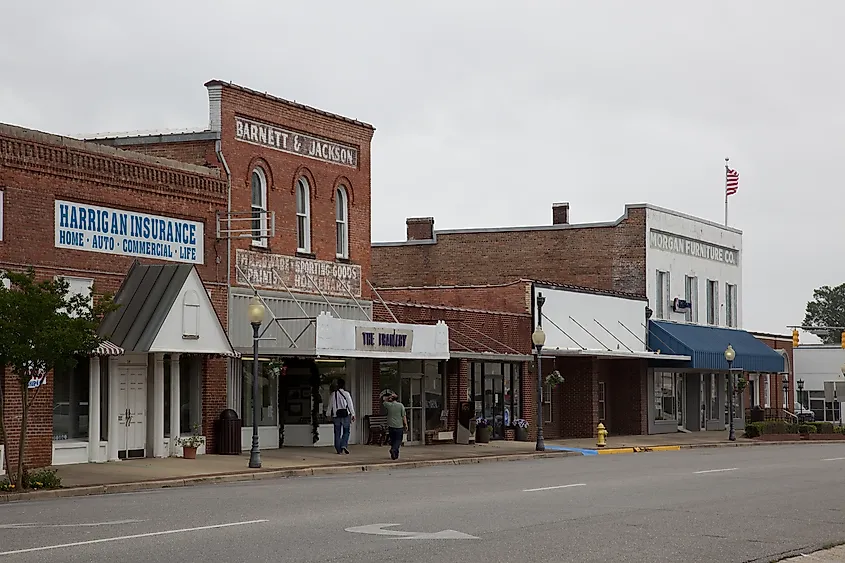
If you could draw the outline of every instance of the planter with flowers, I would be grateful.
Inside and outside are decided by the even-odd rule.
[[[525,442],[528,441],[528,431],[529,423],[524,419],[519,419],[514,420],[513,425],[515,428],[515,438],[517,441],[521,441]]]
[[[200,433],[200,428],[198,424],[194,424],[192,430],[192,435],[188,437],[181,437],[177,439],[177,444],[183,448],[183,457],[186,459],[196,459],[198,448],[202,446],[205,442],[205,438]]]
[[[489,443],[492,431],[492,429],[488,420],[482,416],[479,416],[476,420],[476,443]]]

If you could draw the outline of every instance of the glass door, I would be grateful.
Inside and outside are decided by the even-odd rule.
[[[408,421],[408,431],[404,438],[406,444],[413,445],[421,444],[423,442],[424,428],[424,420],[422,374],[414,374],[407,376],[402,375],[400,394],[400,401],[406,406],[406,414]]]
[[[485,395],[484,408],[484,417],[489,420],[492,428],[491,439],[504,439],[504,432],[505,428],[504,413],[505,402],[504,395],[504,377],[500,374],[493,374],[491,375],[485,375],[484,388]]]

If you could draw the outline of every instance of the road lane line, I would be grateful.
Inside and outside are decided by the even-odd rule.
[[[578,484],[572,484],[546,487],[530,489],[523,490],[523,492],[534,492],[550,490],[566,488],[574,487],[587,486],[583,482]]]
[[[721,472],[734,471],[738,469],[739,468],[727,468],[725,469],[719,469],[707,470],[697,471],[693,473],[695,474],[703,474]]]
[[[836,461],[845,460],[845,457],[839,457],[837,458],[831,458],[825,459],[822,461]]]
[[[255,520],[222,524],[154,532],[98,539],[61,544],[14,550],[0,552],[0,556],[37,552],[79,546],[96,544],[142,538],[176,534],[199,531],[223,528],[268,522],[270,520],[263,519],[259,520]]]

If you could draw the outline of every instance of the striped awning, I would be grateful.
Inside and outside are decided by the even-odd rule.
[[[91,351],[89,355],[93,357],[108,356],[120,356],[124,354],[125,350],[109,341],[103,340],[98,347]]]

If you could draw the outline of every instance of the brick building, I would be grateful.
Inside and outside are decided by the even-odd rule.
[[[331,445],[333,441],[332,421],[325,416],[332,384],[342,377],[347,383],[358,415],[350,428],[350,444],[363,441],[366,431],[365,416],[379,410],[377,391],[382,370],[378,364],[404,362],[405,372],[401,379],[421,385],[425,374],[439,373],[449,355],[448,330],[445,324],[419,324],[375,319],[370,287],[371,265],[370,144],[375,130],[372,125],[226,82],[210,81],[207,85],[210,115],[208,129],[172,135],[113,136],[94,139],[99,143],[217,168],[229,184],[227,207],[219,218],[217,247],[227,256],[229,296],[228,332],[236,350],[244,356],[230,365],[226,401],[243,418],[242,449],[249,449],[252,430],[252,404],[253,335],[246,311],[256,294],[266,309],[259,350],[260,372],[258,429],[261,447]]]
[[[227,314],[226,272],[214,241],[215,212],[226,207],[226,183],[216,170],[0,124],[0,270],[21,272],[32,265],[39,279],[66,278],[72,292],[86,295],[115,294],[121,308],[105,319],[100,333],[109,340],[89,357],[80,358],[73,373],[49,373],[31,410],[25,464],[30,467],[179,452],[174,437],[190,431],[195,423],[209,436],[208,450],[215,448],[210,425],[225,405],[226,361],[220,356],[233,354],[223,329]],[[20,397],[16,377],[7,371],[2,379],[6,428],[14,447],[8,453],[12,464],[16,463]]]
[[[555,365],[567,379],[554,393],[549,418],[561,421],[546,428],[550,435],[573,436],[592,435],[599,419],[610,420],[618,433],[651,433],[724,429],[728,423],[729,403],[725,380],[729,367],[752,378],[783,372],[783,357],[741,329],[741,232],[733,228],[648,204],[626,205],[624,214],[615,221],[578,225],[569,222],[569,204],[553,204],[551,225],[434,231],[434,218],[408,218],[406,241],[373,243],[373,277],[380,293],[392,299],[456,306],[473,306],[487,302],[486,307],[508,311],[533,311],[535,323],[545,317],[563,338]],[[536,291],[526,298],[523,280],[544,280],[548,293],[565,289],[597,296],[566,301],[581,312],[536,316]],[[621,324],[637,338],[622,348],[614,331]],[[734,420],[740,427],[744,420],[737,400]],[[607,313],[603,322],[591,317],[593,308]],[[735,355],[729,366],[725,354],[730,344]],[[571,339],[574,330],[582,336]],[[609,354],[618,361],[607,362]],[[583,357],[574,359],[573,350]],[[522,337],[530,342],[530,332]]]

